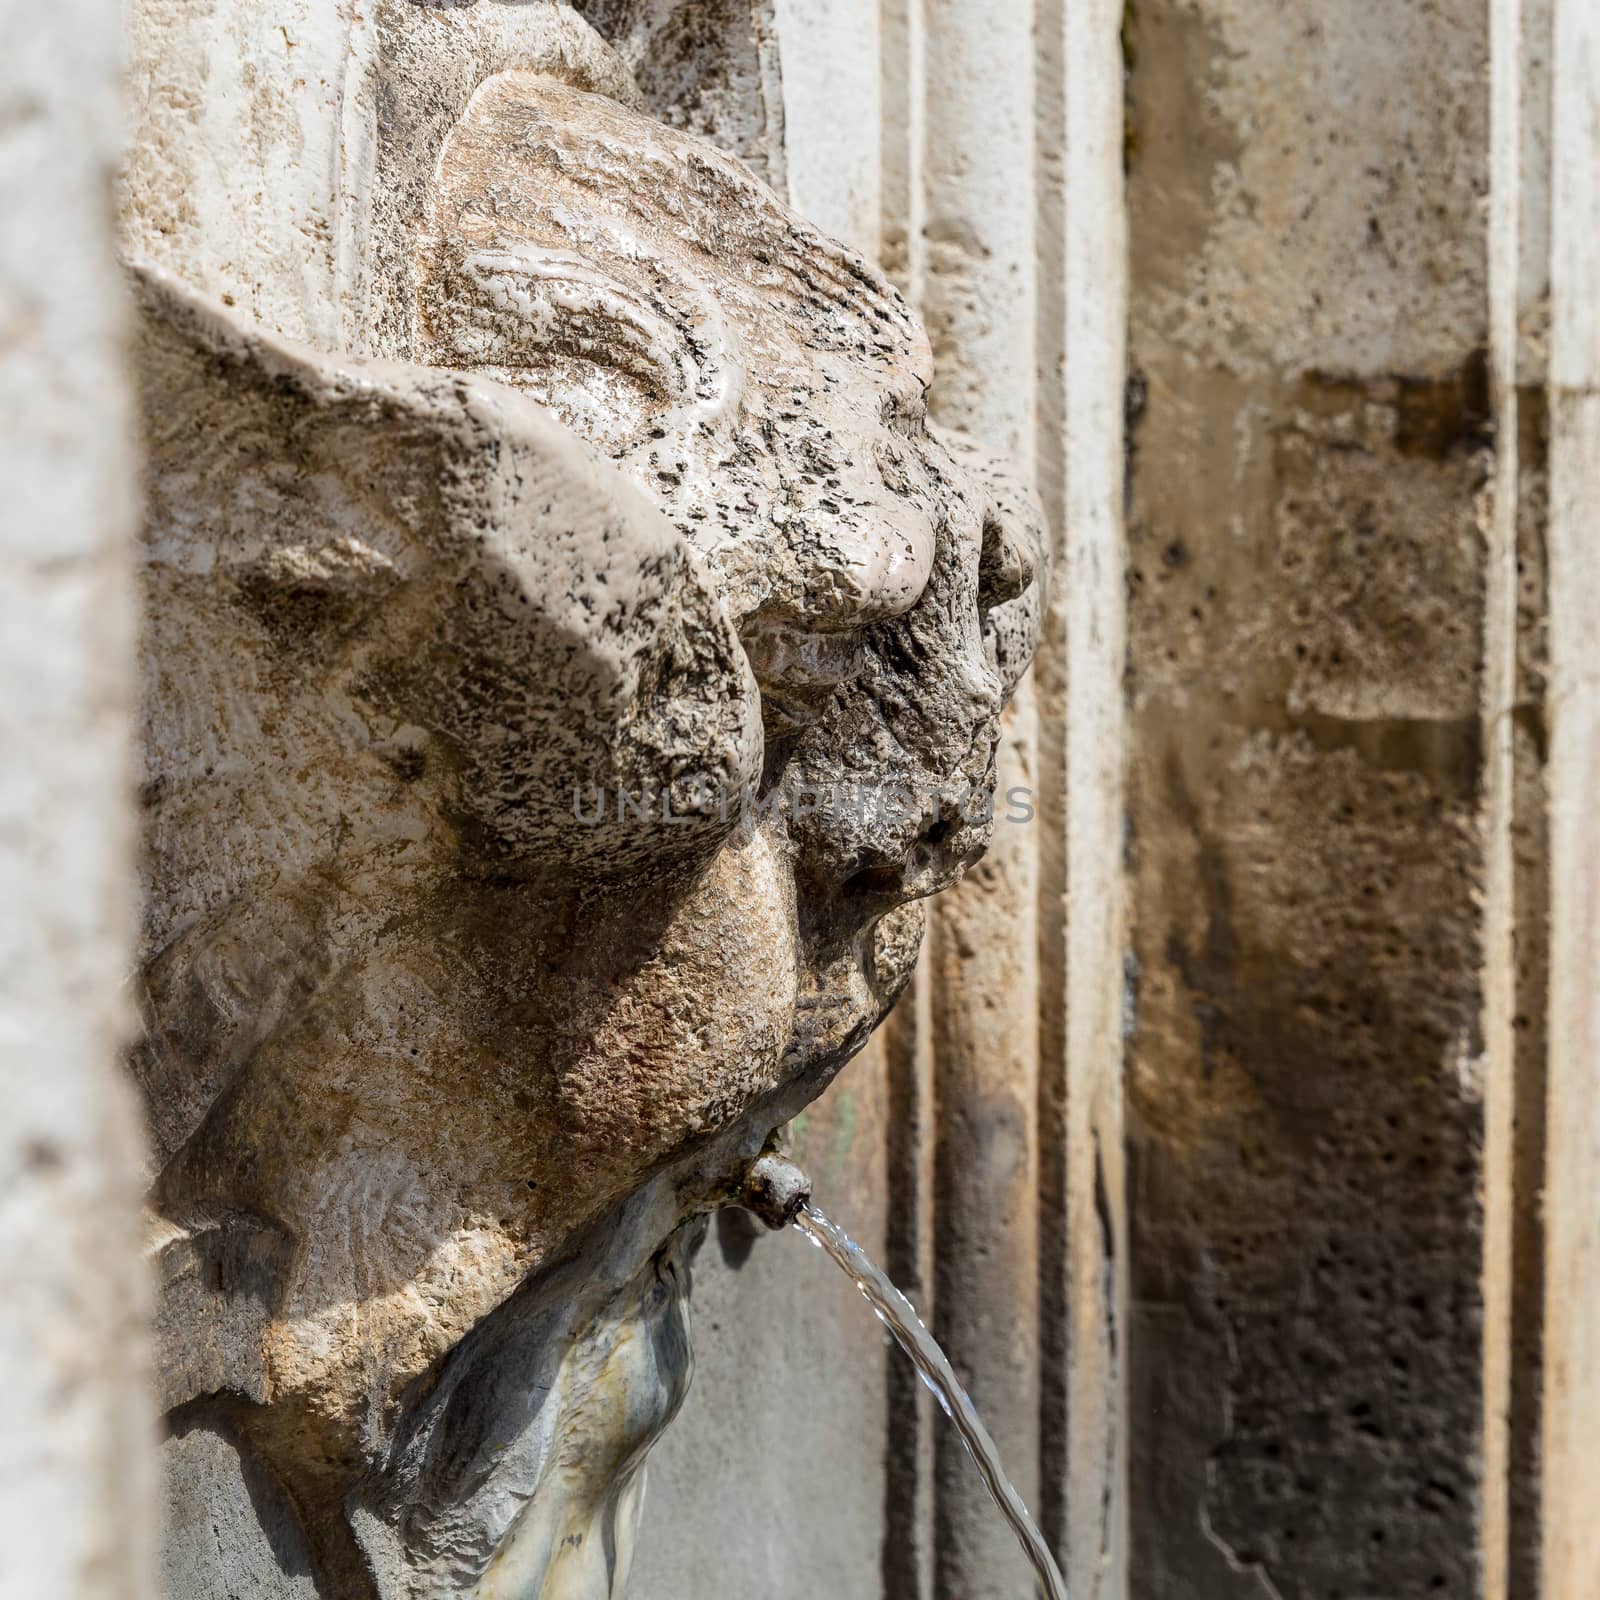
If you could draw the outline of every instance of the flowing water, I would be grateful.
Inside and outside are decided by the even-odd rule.
[[[1039,1592],[1047,1600],[1068,1600],[1066,1585],[1046,1544],[1004,1470],[996,1446],[942,1350],[919,1319],[912,1305],[846,1233],[809,1203],[794,1218],[794,1225],[837,1263],[853,1281],[911,1361],[955,1427],[994,1500],[1022,1546],[1037,1575]]]

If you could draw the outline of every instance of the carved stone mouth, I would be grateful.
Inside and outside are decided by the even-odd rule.
[[[848,877],[842,887],[841,900],[876,916],[914,900],[926,898],[956,885],[983,853],[989,830],[969,824],[954,826],[942,818],[926,829],[908,857],[903,863],[863,867]]]
[[[959,769],[947,782],[925,793],[917,810],[897,821],[882,821],[854,839],[855,849],[844,861],[838,900],[856,915],[878,916],[910,901],[927,897],[954,886],[983,855],[992,834],[995,803],[995,742],[989,740],[980,775],[968,788]],[[969,772],[976,763],[971,755],[962,766]]]

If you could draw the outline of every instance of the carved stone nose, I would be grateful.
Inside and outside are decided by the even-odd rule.
[[[1002,509],[994,508],[985,514],[979,564],[979,587],[980,603],[987,607],[1000,605],[1022,596],[1037,578],[1039,563],[1026,524],[1015,523]]]
[[[1042,607],[1042,589],[1050,573],[1043,518],[1037,502],[1007,462],[961,434],[934,427],[929,432],[964,473],[982,519],[978,567],[980,609],[986,614],[1023,596],[1036,587],[1035,602]],[[1023,653],[1025,662],[1037,640],[1031,633]]]

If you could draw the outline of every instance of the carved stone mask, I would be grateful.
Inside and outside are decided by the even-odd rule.
[[[923,333],[901,298],[857,256],[799,221],[743,167],[702,143],[642,122],[621,106],[530,73],[511,71],[483,83],[445,143],[418,263],[420,348],[431,362],[484,372],[546,404],[644,486],[691,545],[709,559],[760,686],[769,769],[799,752],[801,783],[911,797],[894,827],[805,826],[816,878],[927,892],[948,882],[986,836],[964,813],[983,814],[995,715],[1030,652],[1037,612],[1038,529],[1021,495],[967,447],[933,439],[925,421],[931,362]],[[940,564],[951,606],[906,623]]]
[[[175,1479],[215,1508],[228,1480],[198,1439],[220,1440],[285,1488],[315,1581],[323,1594],[420,1595],[493,1593],[601,1596],[620,1586],[639,1459],[688,1381],[675,1229],[729,1196],[733,1175],[856,1051],[907,981],[920,933],[917,899],[951,883],[986,842],[999,714],[1037,636],[1041,536],[1027,498],[975,450],[926,427],[929,350],[910,310],[872,267],[803,224],[737,162],[622,103],[596,40],[581,61],[539,45],[538,28],[574,38],[564,6],[505,22],[523,43],[484,58],[470,16],[380,5],[372,96],[382,144],[385,75],[404,82],[436,133],[411,189],[372,167],[389,220],[374,252],[372,358],[286,341],[158,262],[160,229],[134,232],[151,473],[147,533],[145,1038],[134,1059],[155,1131],[166,1394],[180,1424]],[[418,79],[432,52],[449,65],[459,104]]]

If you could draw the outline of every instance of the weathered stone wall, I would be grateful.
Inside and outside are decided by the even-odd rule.
[[[631,1583],[634,1600],[677,1600],[734,1594],[872,1596],[886,1592],[884,1534],[893,1463],[884,1443],[897,1353],[867,1307],[828,1259],[794,1233],[774,1238],[743,1212],[728,1211],[715,1221],[693,1269],[692,1315],[696,1371],[685,1407],[651,1455],[645,1508]],[[875,1259],[885,1259],[889,1087],[881,1050],[875,1047],[856,1060],[829,1093],[795,1121],[791,1155],[811,1175],[825,1210],[848,1221],[851,1233]]]
[[[1539,320],[1520,250],[1538,217],[1538,128],[1506,122],[1545,57],[1535,29],[1527,55],[1484,0],[1389,10],[1337,4],[1312,14],[1228,0],[1136,0],[1126,25],[1132,287],[1129,451],[1131,824],[1137,986],[1129,1068],[1133,1310],[1132,1591],[1148,1596],[1532,1594],[1543,1087],[1542,395],[1517,396],[1517,344]],[[1491,32],[1509,97],[1492,96]]]
[[[0,1434],[0,1592],[17,1600],[138,1600],[151,1593],[153,1405],[147,1398],[138,1190],[142,1151],[118,1060],[129,1017],[121,993],[131,949],[131,534],[134,477],[122,356],[124,321],[111,248],[110,180],[120,141],[118,8],[107,0],[63,0],[54,6],[0,6],[7,47],[0,69],[0,579],[0,1090],[0,1281],[5,1285],[0,1352],[7,1388]]]

